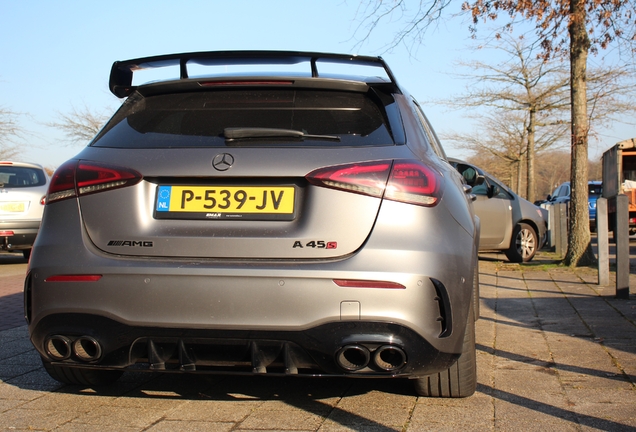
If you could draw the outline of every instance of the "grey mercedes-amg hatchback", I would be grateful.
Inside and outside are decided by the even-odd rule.
[[[196,373],[307,375],[412,378],[420,395],[451,397],[470,396],[476,387],[474,322],[478,303],[477,249],[479,225],[471,206],[470,186],[447,161],[443,150],[418,103],[400,87],[382,58],[306,52],[235,51],[178,54],[114,62],[110,77],[110,90],[126,101],[89,145],[55,172],[49,188],[41,230],[34,246],[25,283],[25,311],[32,341],[50,375],[61,382],[96,386],[115,380],[126,370]],[[145,84],[136,83],[137,72],[160,68],[177,76]]]

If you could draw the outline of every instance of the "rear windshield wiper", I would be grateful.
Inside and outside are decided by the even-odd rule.
[[[262,128],[241,127],[239,128],[224,128],[224,135],[227,141],[233,141],[253,139],[274,138],[294,138],[302,140],[310,139],[336,141],[340,141],[340,137],[333,135],[315,135],[292,129]]]

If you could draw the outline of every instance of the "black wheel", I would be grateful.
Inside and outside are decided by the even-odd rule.
[[[473,291],[473,314],[476,322],[480,317],[480,297],[479,274],[479,262],[477,261],[474,268]]]
[[[98,370],[78,368],[56,365],[54,365],[47,361],[42,359],[43,366],[49,375],[55,380],[65,384],[96,386],[110,384],[118,380],[124,372],[116,370]]]
[[[531,261],[536,254],[538,243],[537,235],[534,229],[529,224],[521,223],[514,228],[510,248],[504,252],[508,259],[512,262],[518,263]]]
[[[473,315],[473,308],[470,307],[463,344],[462,353],[456,363],[445,371],[435,374],[424,376],[415,380],[415,388],[417,393],[421,396],[431,397],[460,398],[471,396],[476,391],[477,378],[476,361],[475,338],[475,319]]]

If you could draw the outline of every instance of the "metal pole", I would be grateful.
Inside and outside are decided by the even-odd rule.
[[[556,209],[554,205],[550,205],[546,207],[549,213],[548,230],[549,228],[549,243],[548,245],[551,250],[556,247],[556,237],[557,233],[556,224],[556,217],[557,213]]]
[[[607,203],[607,198],[598,198],[596,205],[596,213],[597,221],[596,225],[597,237],[598,263],[598,285],[609,285],[609,249]]]
[[[567,251],[567,204],[561,203],[557,204],[558,208],[557,223],[559,227],[558,232],[556,251],[561,257],[564,257]]]
[[[560,208],[561,204],[553,204],[553,217],[554,221],[553,226],[553,232],[554,238],[553,242],[554,246],[554,250],[557,255],[561,255],[561,242],[562,236],[561,238]]]
[[[627,195],[618,195],[616,198],[616,225],[615,229],[616,237],[616,298],[623,299],[629,299],[629,208],[629,203]]]

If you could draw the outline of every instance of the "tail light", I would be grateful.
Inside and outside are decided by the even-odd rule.
[[[375,197],[383,197],[390,200],[424,206],[436,206],[442,194],[442,178],[440,174],[420,161],[410,160],[385,160],[351,164],[322,168],[309,173],[306,178],[310,183],[320,186]]]
[[[61,200],[134,185],[141,181],[142,177],[138,172],[127,168],[119,167],[92,162],[80,161],[68,161],[58,168],[54,174],[49,187],[46,199],[46,204]]]

